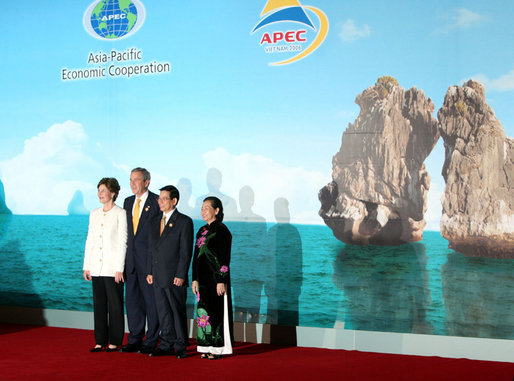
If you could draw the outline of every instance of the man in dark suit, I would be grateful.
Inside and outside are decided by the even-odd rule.
[[[159,213],[158,196],[148,190],[150,182],[150,174],[146,169],[138,167],[132,170],[130,177],[130,186],[134,195],[125,199],[124,205],[127,215],[128,234],[127,251],[125,263],[126,283],[126,307],[129,332],[127,345],[121,348],[121,352],[133,352],[150,353],[156,348],[159,332],[159,324],[153,289],[146,281],[149,244],[149,231],[151,219]],[[145,336],[145,325],[147,325],[147,330]]]
[[[152,219],[150,230],[150,249],[148,259],[148,273],[147,280],[149,284],[153,284],[160,326],[160,343],[158,348],[149,355],[151,356],[163,356],[175,354],[177,358],[185,358],[188,341],[186,303],[188,280],[188,271],[192,255],[193,245],[193,223],[191,218],[179,212],[176,208],[179,198],[179,192],[176,187],[169,185],[160,189],[160,195],[158,199],[160,209],[162,213]]]

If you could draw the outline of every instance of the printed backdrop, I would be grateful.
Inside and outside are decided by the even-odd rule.
[[[201,225],[197,208],[207,193],[221,196],[234,238],[232,270],[236,320],[311,326],[514,339],[514,264],[512,260],[468,258],[448,248],[448,242],[440,235],[441,199],[445,185],[443,178],[444,147],[441,138],[425,163],[431,179],[423,241],[395,247],[346,245],[334,237],[319,215],[318,191],[332,180],[332,157],[340,150],[342,133],[360,114],[354,98],[382,76],[393,76],[405,90],[415,86],[433,100],[437,112],[449,87],[473,78],[485,86],[486,98],[509,137],[514,132],[514,53],[512,49],[514,5],[501,1],[396,2],[307,0],[197,1],[13,1],[2,5],[0,124],[1,128],[0,175],[5,214],[0,215],[0,274],[0,304],[92,311],[91,286],[82,279],[82,261],[89,211],[99,206],[95,187],[101,177],[116,177],[122,186],[119,205],[130,193],[129,170],[140,165],[152,172],[151,191],[172,183],[182,191],[178,209],[194,217],[196,229]],[[192,318],[194,299],[190,298],[190,313]]]

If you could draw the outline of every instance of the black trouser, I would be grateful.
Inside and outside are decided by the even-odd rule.
[[[94,308],[94,329],[95,341],[97,345],[106,346],[109,344],[118,346],[122,344],[124,332],[123,295],[123,282],[116,283],[113,277],[92,277]]]
[[[158,315],[155,303],[154,287],[146,282],[146,276],[136,272],[126,274],[126,308],[129,332],[127,344],[141,345],[151,348],[156,346],[159,336],[159,324]],[[148,322],[145,341],[141,342],[145,334],[145,327],[146,321]]]
[[[160,329],[160,340],[159,349],[166,350],[184,351],[188,345],[187,317],[186,308],[187,287],[183,286],[179,287],[172,285],[171,288],[154,287],[156,304],[159,317]]]

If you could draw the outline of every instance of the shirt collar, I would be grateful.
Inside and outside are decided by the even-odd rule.
[[[164,214],[165,218],[166,216],[165,222],[167,223],[169,220],[172,214],[175,212],[176,208],[174,208],[174,209]]]
[[[140,198],[141,200],[141,204],[140,204],[141,206],[144,205],[148,197],[149,191],[148,193],[148,189]],[[136,195],[136,203],[138,198]]]

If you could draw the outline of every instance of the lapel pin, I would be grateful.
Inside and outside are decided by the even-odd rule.
[[[172,223],[169,223],[169,224],[170,229],[173,225]]]
[[[150,206],[147,206],[145,209],[145,211],[148,211],[150,208]]]

